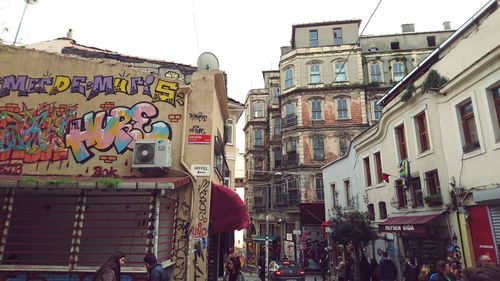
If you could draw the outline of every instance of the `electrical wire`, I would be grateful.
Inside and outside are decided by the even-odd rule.
[[[380,0],[375,8],[371,14],[366,24],[358,37],[357,41],[356,42],[351,49],[348,54],[346,58],[339,71],[335,71],[335,75],[331,84],[332,85],[334,84],[339,73],[340,73],[343,71],[345,64],[352,53],[353,51],[360,42],[361,38],[364,33],[365,30],[369,24],[373,16],[377,10],[380,5],[382,1],[383,0]]]

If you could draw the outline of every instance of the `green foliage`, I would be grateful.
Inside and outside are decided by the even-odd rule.
[[[333,225],[333,238],[339,243],[346,245],[352,243],[356,247],[367,244],[369,242],[377,238],[377,234],[371,226],[369,216],[367,212],[360,211],[357,206],[352,209],[344,210],[339,208],[335,210],[335,216],[331,218],[331,222]]]
[[[46,181],[46,183],[50,185],[71,185],[76,183],[76,181],[75,180],[67,179],[51,179]]]
[[[430,70],[429,73],[426,78],[422,85],[422,87],[423,91],[434,90],[439,89],[445,84],[449,81],[446,77],[442,76],[435,70]]]
[[[22,177],[19,181],[20,183],[27,184],[32,184],[37,182],[37,179],[33,177],[29,176],[24,176],[26,177]]]
[[[117,186],[120,182],[121,184],[121,180],[116,178],[102,178],[97,181],[97,183],[102,185],[108,188],[112,188]]]
[[[414,85],[413,84],[409,84],[404,91],[401,96],[401,100],[404,102],[408,101],[412,96],[414,93],[416,89]]]

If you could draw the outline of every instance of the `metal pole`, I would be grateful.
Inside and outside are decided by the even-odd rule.
[[[266,221],[266,225],[265,250],[265,255],[266,253],[265,262],[265,280],[269,280],[269,205],[270,199],[269,201],[270,186],[271,183],[267,186],[266,191],[266,215],[265,219]]]
[[[13,46],[15,46],[22,23],[24,17],[28,4],[29,1],[25,1],[26,3],[24,8],[23,11],[19,24],[17,30],[13,44]]]

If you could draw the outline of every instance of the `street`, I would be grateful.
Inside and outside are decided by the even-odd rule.
[[[260,281],[257,274],[255,273],[250,273],[246,272],[244,273],[245,277],[245,281]],[[316,275],[306,274],[306,281],[320,281],[322,280],[321,275]]]

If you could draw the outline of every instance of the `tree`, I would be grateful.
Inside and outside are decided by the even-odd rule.
[[[330,222],[333,226],[333,237],[337,243],[343,244],[345,246],[352,245],[354,256],[354,271],[355,280],[360,280],[359,275],[359,256],[361,248],[369,242],[374,240],[377,238],[377,234],[371,226],[368,212],[359,210],[359,204],[357,204],[357,200],[353,199],[353,208],[349,209],[336,208],[333,213],[333,217],[330,218]]]

